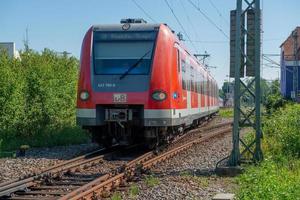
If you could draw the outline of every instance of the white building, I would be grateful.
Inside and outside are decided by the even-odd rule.
[[[3,50],[7,51],[8,55],[12,58],[12,57],[15,58],[20,58],[19,52],[15,49],[15,43],[13,42],[0,42],[0,50],[5,49]]]

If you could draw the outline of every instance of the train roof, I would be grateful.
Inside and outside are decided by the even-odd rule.
[[[149,31],[158,30],[161,24],[155,24],[137,23],[127,23],[125,24],[114,24],[98,25],[94,25],[93,28],[94,31],[121,31],[128,30],[130,27],[130,31]],[[129,24],[129,28],[128,26]]]

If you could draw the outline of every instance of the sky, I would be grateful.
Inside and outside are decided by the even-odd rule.
[[[180,23],[175,18],[164,0],[61,0],[0,0],[0,42],[15,42],[17,50],[24,47],[23,43],[27,28],[30,48],[40,51],[47,47],[58,52],[66,51],[79,58],[81,45],[84,35],[88,28],[94,24],[114,24],[119,23],[121,18],[143,18],[150,23],[156,22],[168,24],[171,28],[177,32],[182,32],[187,40],[189,37],[193,42],[185,42],[192,53],[203,53],[206,51],[210,56],[206,64],[217,68],[210,68],[211,73],[220,85],[226,80],[229,72],[229,41],[220,30],[229,35],[229,21],[230,10],[235,9],[236,4],[236,0],[191,0],[194,4],[200,8],[211,21],[207,20],[200,12],[196,10],[188,0],[168,0],[170,6],[173,10]],[[261,0],[263,12],[263,45],[262,49],[264,54],[279,54],[280,50],[279,46],[290,34],[295,27],[300,25],[299,18],[300,0]],[[279,74],[279,68],[263,67],[262,76],[269,80],[278,78]],[[134,3],[134,1],[141,6],[147,15]],[[279,56],[272,57],[277,62],[279,62]]]

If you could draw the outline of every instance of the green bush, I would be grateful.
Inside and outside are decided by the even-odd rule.
[[[240,188],[238,192],[238,198],[248,200],[262,199],[279,200],[283,199],[288,200],[296,199],[300,197],[300,104],[291,104],[293,105],[288,105],[272,113],[272,115],[263,119],[264,125],[263,130],[264,134],[263,149],[266,158],[262,163],[257,166],[248,167],[245,173],[238,178]]]
[[[253,167],[248,168],[244,174],[239,177],[238,182],[240,186],[238,195],[238,199],[249,200],[262,200],[260,199],[269,200],[292,200],[297,199],[300,195],[300,161],[290,161],[282,162],[279,164],[271,160],[265,160],[261,165]]]
[[[39,142],[35,141],[35,138],[44,138],[52,139],[53,136],[59,133],[63,136],[66,130],[74,129],[75,135],[81,132],[75,124],[75,111],[76,91],[78,71],[78,61],[76,58],[58,54],[46,48],[40,53],[30,50],[20,53],[20,59],[10,59],[5,52],[0,52],[0,94],[0,136],[3,140],[3,147],[13,149],[18,144],[12,145],[11,143],[15,137],[16,143],[23,139],[35,144],[30,146],[38,145]],[[48,144],[56,145],[54,141],[47,141]],[[57,143],[61,144],[62,140]]]
[[[275,111],[284,106],[287,102],[281,95],[276,93],[277,94],[272,94],[268,95],[265,102],[265,106],[267,114],[271,114]]]
[[[289,155],[293,157],[300,158],[300,104],[294,104],[292,105],[287,105],[286,108],[283,108],[272,114],[272,116],[264,121],[264,126],[263,131],[267,139],[265,141],[266,150],[272,155]]]
[[[275,111],[284,106],[287,102],[282,96],[280,92],[280,85],[279,80],[275,80],[268,84],[266,82],[265,80],[261,83],[265,82],[263,85],[265,85],[263,95],[262,94],[263,99],[262,102],[265,107],[267,114],[271,114]]]

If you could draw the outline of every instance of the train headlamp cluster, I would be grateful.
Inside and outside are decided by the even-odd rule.
[[[88,91],[81,91],[80,95],[80,99],[84,101],[88,100],[89,99],[89,95]]]
[[[162,101],[166,99],[167,98],[167,94],[164,92],[160,90],[156,91],[155,90],[152,94],[152,98],[157,101]]]

